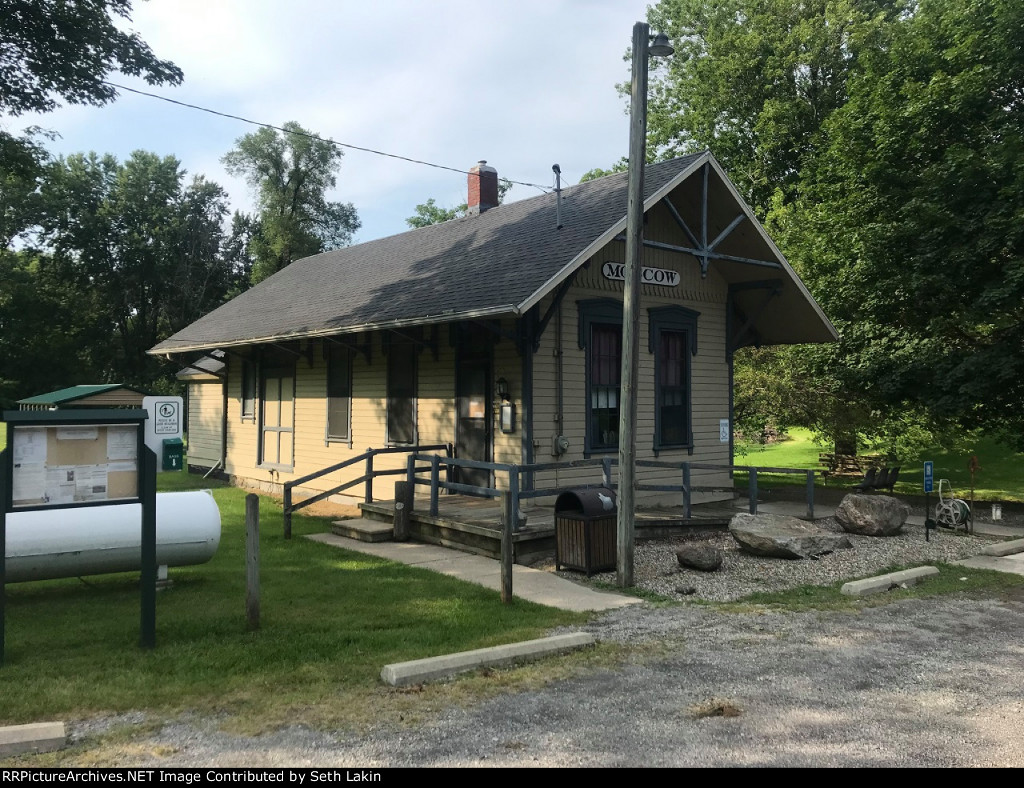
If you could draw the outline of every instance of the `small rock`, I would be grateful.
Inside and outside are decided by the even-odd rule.
[[[702,545],[687,545],[682,546],[676,553],[678,564],[682,567],[708,572],[715,571],[720,567],[723,561],[723,554],[717,547]]]

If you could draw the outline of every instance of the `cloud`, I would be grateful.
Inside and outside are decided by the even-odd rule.
[[[335,0],[152,0],[136,3],[132,25],[160,57],[173,60],[186,72],[180,88],[148,88],[141,82],[123,82],[172,98],[276,125],[291,120],[334,140],[463,169],[485,158],[505,177],[547,185],[552,183],[551,165],[559,162],[568,184],[593,167],[608,167],[628,151],[628,119],[615,86],[630,76],[623,55],[630,43],[633,22],[644,18],[646,3],[641,0],[520,0],[516,2],[378,0],[372,3]],[[57,129],[63,137],[55,147],[61,151],[95,150],[125,157],[138,148],[178,156],[191,173],[202,172],[228,189],[235,208],[252,206],[246,185],[225,173],[218,160],[252,126],[144,97],[127,94],[105,108],[71,107],[27,121]],[[416,204],[432,196],[445,206],[464,200],[466,176],[347,149],[334,199],[354,203],[363,221],[360,241],[402,231]],[[517,185],[510,199],[536,195],[538,190]]]

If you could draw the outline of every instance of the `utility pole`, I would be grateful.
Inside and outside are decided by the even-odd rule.
[[[623,300],[622,361],[620,385],[619,467],[617,525],[617,582],[620,587],[632,587],[634,581],[637,390],[639,347],[639,297],[641,282],[643,243],[643,184],[646,153],[647,103],[649,59],[650,54],[665,56],[672,54],[673,50],[664,34],[657,35],[653,48],[649,46],[650,32],[648,23],[638,22],[633,27],[629,151],[628,166],[627,232]]]

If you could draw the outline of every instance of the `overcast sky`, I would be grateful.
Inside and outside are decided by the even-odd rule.
[[[629,79],[629,64],[623,60],[636,21],[643,21],[648,3],[638,0],[255,0],[136,0],[132,25],[159,57],[173,60],[186,74],[181,87],[153,89],[115,74],[110,79],[198,105],[276,125],[292,120],[321,135],[342,142],[466,170],[482,158],[497,169],[499,176],[548,186],[553,183],[552,164],[560,164],[564,183],[573,184],[592,167],[609,167],[628,152],[628,107],[614,86]],[[136,148],[178,157],[189,172],[204,174],[229,190],[233,208],[251,210],[252,196],[244,182],[227,176],[219,158],[254,126],[124,92],[117,101],[104,107],[65,107],[49,114],[7,121],[11,131],[36,122],[61,134],[50,150],[63,154],[93,150],[126,159]],[[466,175],[347,149],[333,199],[354,203],[362,223],[357,243],[404,231],[416,205],[431,197],[447,208],[465,200]],[[515,186],[508,199],[516,200],[542,193],[533,187]]]

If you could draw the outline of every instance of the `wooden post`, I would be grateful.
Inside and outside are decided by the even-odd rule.
[[[750,514],[757,514],[757,467],[749,467],[748,493],[749,511]]]
[[[501,497],[503,516],[503,524],[501,547],[501,599],[504,604],[511,604],[513,595],[512,581],[513,563],[513,543],[512,539],[513,525],[517,514],[514,508],[514,500],[512,495],[507,492],[502,492]]]
[[[520,531],[519,524],[519,512],[520,508],[519,489],[519,466],[513,466],[513,468],[509,473],[509,495],[511,499],[511,509],[513,517],[512,522],[512,527],[514,532]]]
[[[283,510],[284,536],[286,540],[291,538],[292,526],[292,489],[288,484],[284,484],[284,493]]]
[[[814,476],[815,472],[812,470],[808,470],[807,473],[806,489],[807,505],[807,515],[808,519],[813,521],[814,517]]]
[[[434,517],[438,516],[438,511],[439,457],[435,453],[431,458],[430,515]]]
[[[139,467],[141,474],[139,481],[139,490],[142,507],[141,540],[141,565],[140,580],[141,602],[140,625],[140,647],[145,648],[154,648],[156,643],[156,584],[157,580],[156,541],[156,483],[157,461],[155,452],[144,444],[142,424],[140,422],[138,444],[140,448]]]
[[[9,462],[14,449],[6,449],[0,452],[0,667],[4,662],[5,638],[5,576],[6,548],[6,513],[9,506],[8,494],[10,492],[8,485],[12,480],[12,468]],[[12,445],[10,425],[7,425],[7,444]]]
[[[260,578],[259,565],[260,561],[259,548],[259,497],[255,494],[246,494],[245,503],[246,545],[246,609],[247,627],[251,632],[260,629]]]
[[[635,524],[637,391],[639,355],[640,311],[639,304],[643,258],[643,188],[646,141],[649,36],[649,25],[638,21],[633,28],[632,68],[627,196],[627,240],[625,254],[623,297],[620,393],[620,416],[618,441],[619,475],[617,525],[617,584],[625,589],[634,585]]]
[[[411,514],[413,507],[413,485],[407,481],[397,481],[395,487],[394,518],[393,522],[394,530],[394,540],[399,541],[406,541],[409,536]]]
[[[683,500],[686,520],[692,519],[692,506],[690,464],[687,460],[682,463],[682,472]]]

